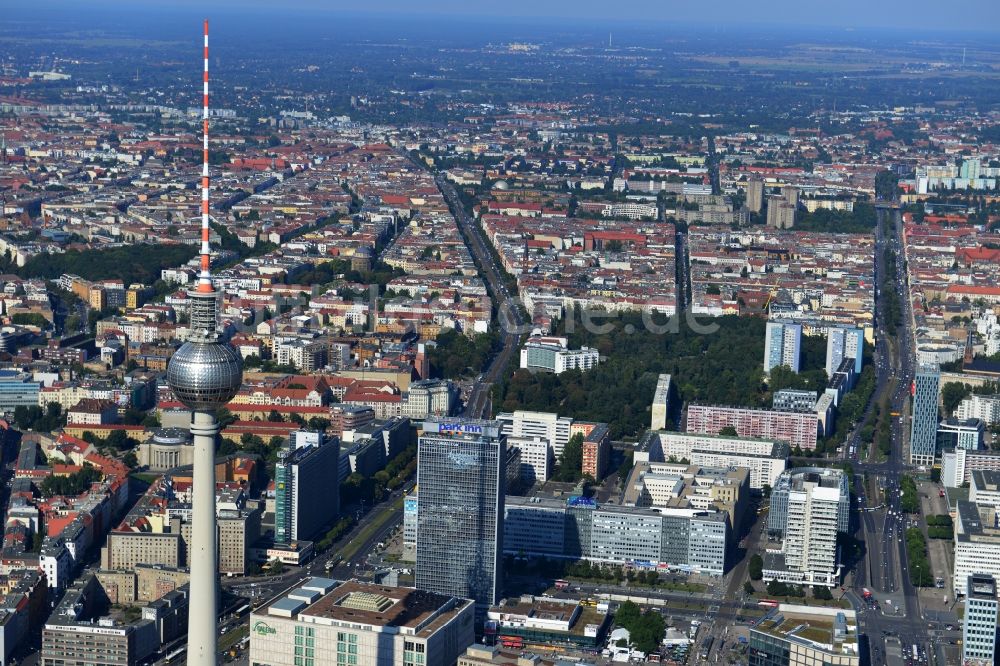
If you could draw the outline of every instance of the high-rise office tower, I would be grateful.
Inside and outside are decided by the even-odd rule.
[[[998,604],[996,582],[992,575],[985,574],[974,574],[968,577],[963,632],[963,666],[993,666],[997,639]]]
[[[784,540],[780,557],[769,557],[764,568],[780,572],[775,578],[811,584],[830,586],[835,584],[838,578],[839,567],[837,561],[837,533],[850,502],[844,495],[841,481],[836,478],[822,479],[820,471],[791,474],[785,507]],[[840,471],[830,470],[840,475]]]
[[[764,184],[762,180],[758,178],[753,178],[747,183],[746,204],[747,209],[754,213],[760,213],[763,207],[764,195]]]
[[[849,488],[849,478],[841,470],[830,468],[802,467],[785,470],[774,483],[769,500],[770,510],[768,516],[767,530],[771,536],[783,536],[787,526],[789,493],[802,490],[807,482],[825,488],[835,488],[839,494],[838,507],[837,530],[841,532],[847,532],[849,528],[850,495]]]
[[[218,329],[218,303],[220,295],[215,289],[210,273],[208,131],[208,20],[204,24],[204,76],[201,264],[197,285],[188,294],[190,302],[190,332],[187,342],[171,357],[167,370],[167,382],[179,401],[192,410],[191,432],[194,440],[192,506],[192,543],[189,550],[191,594],[188,639],[188,663],[200,666],[216,665],[217,579],[217,565],[215,471],[215,448],[219,427],[215,412],[234,397],[242,384],[242,357],[234,347],[221,339]]]
[[[921,364],[917,370],[912,388],[912,414],[910,438],[910,463],[914,465],[927,466],[933,464],[935,459],[938,423],[938,403],[940,376],[940,368],[935,364]]]
[[[322,528],[332,522],[339,512],[339,492],[330,491],[339,487],[340,441],[338,437],[327,437],[324,433],[299,431],[292,434],[288,447],[280,452],[275,469],[275,543],[286,546],[298,540],[313,539]]]
[[[782,365],[788,366],[794,372],[799,372],[799,363],[802,329],[800,324],[781,322],[768,322],[766,326],[764,372],[769,373],[774,367]]]
[[[828,329],[827,335],[826,372],[828,377],[832,377],[838,369],[845,358],[854,359],[854,370],[857,375],[862,372],[864,335],[862,330],[857,328],[845,328],[837,327]]]
[[[429,420],[424,423],[418,446],[418,472],[419,504],[417,512],[417,532],[415,582],[417,588],[458,597],[474,599],[481,610],[498,602],[502,588],[502,546],[505,487],[506,440],[497,421],[453,420]]]

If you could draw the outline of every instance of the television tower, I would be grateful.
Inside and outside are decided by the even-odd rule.
[[[194,441],[192,511],[192,544],[188,551],[190,573],[188,643],[187,661],[194,666],[215,666],[217,662],[217,602],[218,566],[216,534],[215,460],[216,440],[220,428],[215,412],[234,397],[242,383],[242,358],[235,348],[220,337],[218,322],[219,293],[215,288],[210,274],[208,126],[209,120],[208,70],[208,20],[204,24],[202,223],[200,274],[196,287],[188,292],[190,307],[189,338],[170,359],[167,370],[167,382],[180,402],[192,410],[191,431]]]

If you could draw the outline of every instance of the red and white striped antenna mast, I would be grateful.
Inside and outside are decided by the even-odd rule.
[[[200,293],[214,291],[210,275],[210,251],[209,238],[210,234],[209,213],[209,190],[210,186],[209,173],[209,47],[208,43],[209,35],[209,21],[204,19],[204,59],[203,82],[203,158],[202,181],[202,221],[201,260],[199,282],[197,289]]]

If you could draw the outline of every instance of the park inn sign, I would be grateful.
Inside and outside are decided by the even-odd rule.
[[[487,437],[499,437],[501,430],[497,422],[493,421],[446,421],[428,420],[423,423],[422,431],[429,434],[454,435],[470,434],[475,435],[483,435]]]

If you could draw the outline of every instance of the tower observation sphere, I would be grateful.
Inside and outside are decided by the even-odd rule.
[[[180,402],[189,408],[196,411],[217,409],[230,401],[240,389],[242,381],[242,360],[240,354],[232,345],[222,342],[209,342],[194,340],[185,343],[170,359],[167,371],[167,382]]]

